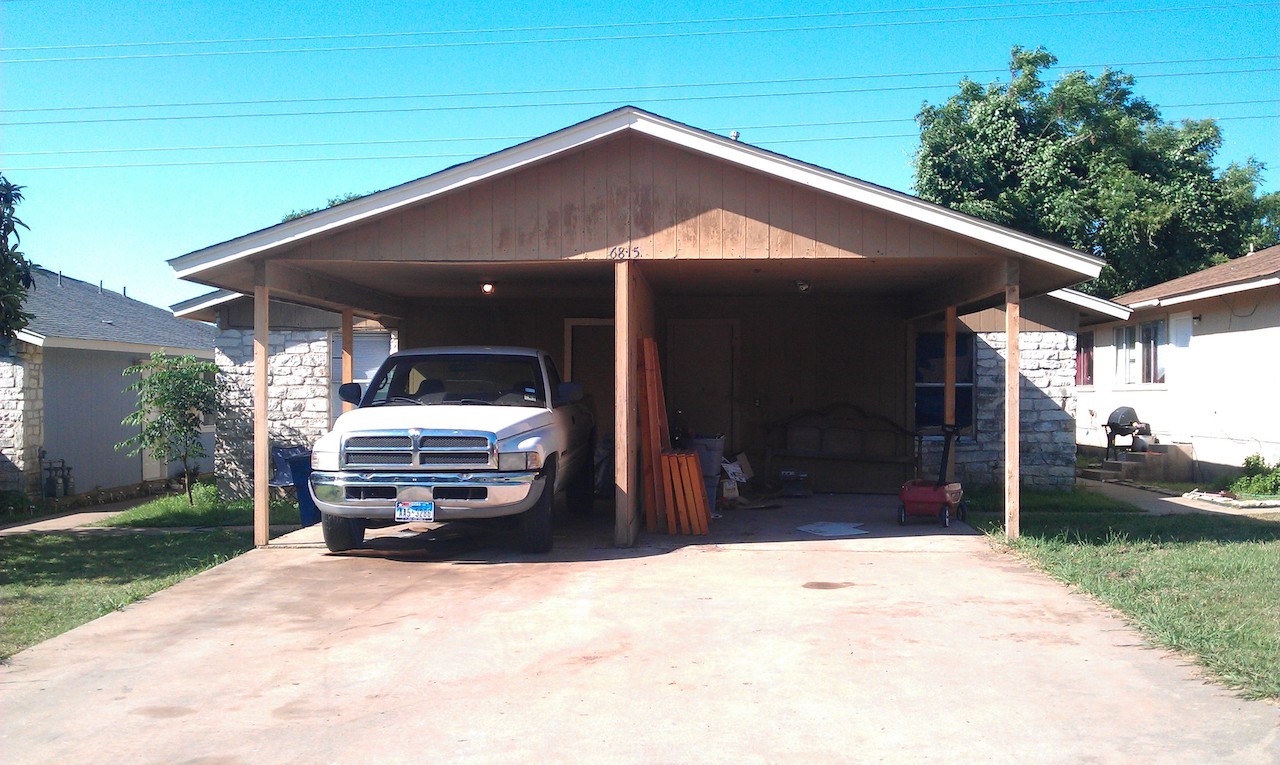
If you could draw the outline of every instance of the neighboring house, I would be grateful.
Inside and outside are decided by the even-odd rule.
[[[121,421],[136,408],[136,393],[125,389],[135,378],[122,377],[122,371],[156,351],[212,359],[214,328],[174,318],[169,312],[88,283],[37,267],[24,308],[34,316],[0,363],[0,488],[40,494],[43,469],[39,455],[43,449],[47,460],[62,461],[71,468],[76,492],[132,486],[146,480],[168,478],[181,468],[155,462],[146,454],[131,456],[113,446],[138,432]],[[213,443],[212,422],[205,437],[210,453]],[[200,469],[208,471],[212,460],[203,460]]]
[[[1244,457],[1258,452],[1272,462],[1280,460],[1280,411],[1275,388],[1280,377],[1280,245],[1208,269],[1115,298],[1133,311],[1128,321],[1082,322],[1078,359],[1078,442],[1088,446],[1105,446],[1107,416],[1119,406],[1133,407],[1141,420],[1151,424],[1154,436],[1164,443],[1182,444],[1196,465],[1195,480],[1204,480],[1241,465]]]
[[[269,394],[269,422],[273,446],[309,445],[327,430],[343,409],[336,390],[341,381],[341,314],[272,300],[271,311]],[[214,358],[226,387],[226,398],[218,414],[215,465],[220,490],[227,496],[247,496],[251,493],[253,385],[253,299],[231,291],[220,290],[171,306],[175,317],[212,323],[217,329]],[[395,331],[369,319],[354,325],[353,341],[354,381],[366,384],[386,356],[397,349]]]
[[[974,315],[971,382],[956,384],[957,411],[972,410],[975,430],[964,470],[974,480],[1070,484],[1074,450],[1069,380],[1050,370],[1070,369],[1077,314],[1032,306],[1035,298],[1096,278],[1103,264],[1097,258],[888,189],[626,106],[519,145],[365,197],[170,260],[179,277],[253,297],[256,334],[267,337],[278,300],[369,317],[398,328],[401,347],[486,344],[542,347],[594,397],[601,436],[614,440],[615,543],[634,544],[644,504],[638,411],[640,338],[657,341],[668,409],[699,434],[724,434],[730,453],[745,452],[761,466],[770,451],[822,452],[815,458],[842,465],[827,486],[847,491],[894,492],[912,471],[913,432],[937,409],[936,367],[919,335],[943,331],[939,317]],[[869,438],[861,429],[775,428],[807,412],[840,406],[884,427]],[[1015,368],[1027,382],[995,392],[1012,343],[995,324],[1020,311],[1028,345]],[[289,391],[281,385],[255,398],[254,411],[267,415]],[[266,531],[266,476],[258,473],[254,508]],[[269,434],[262,433],[253,445],[258,461],[265,461]],[[268,371],[276,363],[266,342],[256,363]],[[1005,406],[1021,421],[1019,428],[1006,428]],[[857,485],[836,486],[837,476],[858,475]],[[1017,492],[1005,496],[1015,514]]]

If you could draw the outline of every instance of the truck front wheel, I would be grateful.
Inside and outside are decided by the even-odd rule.
[[[364,539],[365,526],[363,520],[347,518],[326,514],[322,514],[321,522],[323,537],[327,548],[332,552],[341,552],[360,547],[363,543]]]
[[[534,506],[520,515],[521,550],[527,553],[548,553],[553,547],[552,523],[552,513],[555,493],[554,486],[555,482],[554,467],[546,475],[541,495]]]

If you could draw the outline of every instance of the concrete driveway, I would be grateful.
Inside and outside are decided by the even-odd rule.
[[[523,762],[705,762],[1276,763],[1280,758],[1278,711],[1274,705],[1245,701],[1203,680],[1184,659],[1152,648],[1109,612],[993,549],[965,526],[895,525],[892,498],[818,497],[794,508],[728,513],[708,539],[646,537],[644,547],[618,551],[608,546],[609,522],[569,529],[548,559],[528,558],[504,551],[491,536],[388,534],[358,555],[328,556],[309,529],[289,537],[296,547],[255,551],[14,657],[0,677],[0,758],[7,762],[250,763]],[[824,539],[795,529],[821,520],[863,522],[866,535]]]

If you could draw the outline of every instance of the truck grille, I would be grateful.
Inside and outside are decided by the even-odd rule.
[[[401,467],[410,469],[443,470],[460,470],[497,469],[497,460],[493,437],[483,433],[433,433],[412,430],[396,432],[370,433],[348,436],[342,448],[342,466],[346,469]]]

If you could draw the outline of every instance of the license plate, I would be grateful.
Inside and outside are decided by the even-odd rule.
[[[434,522],[434,501],[397,501],[394,518],[398,522]]]

